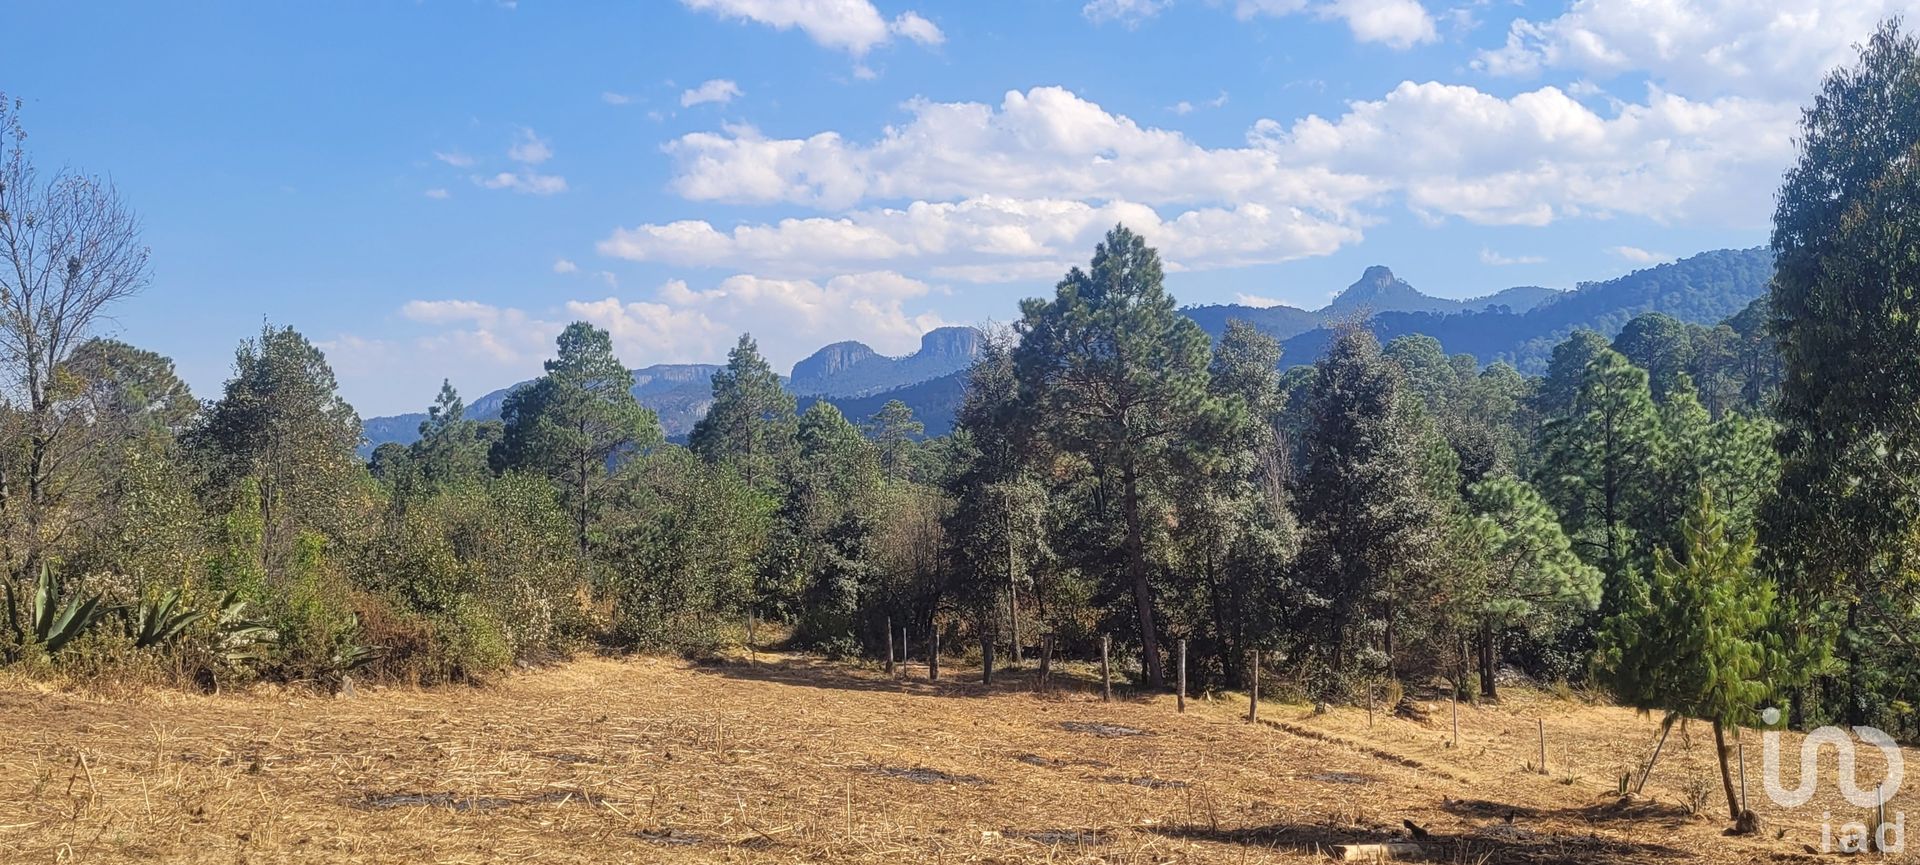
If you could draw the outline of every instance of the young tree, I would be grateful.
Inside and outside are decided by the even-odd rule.
[[[912,457],[915,445],[925,432],[925,425],[914,418],[911,408],[897,398],[889,401],[866,422],[866,433],[878,449],[881,468],[889,477],[910,479],[913,467]]]
[[[1058,285],[1053,300],[1030,299],[1022,302],[1021,342],[1014,355],[1019,384],[1045,434],[1065,450],[1080,456],[1114,481],[1122,520],[1126,578],[1134,600],[1146,675],[1151,687],[1162,687],[1165,680],[1147,550],[1146,497],[1167,479],[1169,447],[1209,408],[1208,383],[1209,339],[1196,323],[1176,311],[1174,299],[1164,291],[1160,258],[1143,238],[1117,225],[1097,247],[1088,270],[1072,269]]]
[[[504,436],[504,426],[498,421],[476,422],[465,417],[465,404],[449,381],[443,381],[442,388],[419,428],[420,438],[408,450],[410,461],[429,490],[438,490],[462,483],[481,481],[488,476],[490,450]]]
[[[598,512],[606,480],[615,464],[664,440],[656,414],[638,403],[632,394],[633,374],[614,356],[609,333],[584,322],[574,322],[559,335],[557,356],[545,363],[546,375],[508,395],[503,411],[506,424],[503,437],[494,449],[494,462],[502,468],[534,471],[553,481],[574,519],[576,543],[583,557],[590,548],[590,526]]]
[[[733,463],[750,486],[773,490],[795,448],[796,402],[758,350],[756,342],[746,333],[729,353],[727,366],[714,374],[712,381],[713,405],[693,429],[689,441],[691,450],[711,463]]]
[[[1621,609],[1607,621],[1600,638],[1602,680],[1623,702],[1638,708],[1709,720],[1714,729],[1720,773],[1731,819],[1750,829],[1750,818],[1743,814],[1729,767],[1732,748],[1725,730],[1757,723],[1759,708],[1774,695],[1781,669],[1780,641],[1773,634],[1775,588],[1753,571],[1754,545],[1752,536],[1731,537],[1709,494],[1702,489],[1684,525],[1681,552],[1658,551],[1651,581],[1633,580]]]
[[[1431,566],[1442,537],[1422,471],[1421,438],[1403,397],[1399,368],[1385,359],[1372,333],[1358,327],[1342,330],[1317,367],[1310,393],[1303,447],[1303,467],[1295,493],[1303,539],[1294,577],[1317,612],[1307,631],[1296,635],[1306,649],[1322,653],[1340,688],[1355,674],[1393,670],[1397,620],[1407,599],[1399,590],[1401,581]]]
[[[1553,636],[1599,604],[1602,578],[1600,572],[1575,555],[1551,508],[1529,484],[1511,477],[1492,477],[1475,484],[1469,492],[1480,551],[1484,556],[1484,578],[1465,599],[1479,619],[1478,654],[1482,695],[1497,698],[1497,637],[1503,631],[1520,626],[1537,638]]]
[[[62,170],[44,178],[24,149],[25,133],[19,119],[20,101],[0,93],[0,363],[5,363],[6,395],[24,434],[23,456],[16,470],[0,473],[0,514],[15,525],[22,555],[16,563],[20,574],[36,571],[66,475],[83,467],[85,460],[60,459],[66,442],[82,430],[58,405],[58,370],[67,363],[111,305],[139,293],[150,280],[148,249],[139,242],[139,221],[110,184],[96,177]]]
[[[360,462],[356,451],[362,439],[361,420],[350,405],[338,395],[336,379],[322,352],[294,329],[264,325],[258,338],[243,342],[236,355],[234,375],[188,438],[193,450],[203,458],[222,501],[232,501],[245,480],[255,483],[265,551],[287,551],[301,529],[314,529],[338,536],[347,515],[342,509],[359,474]]]

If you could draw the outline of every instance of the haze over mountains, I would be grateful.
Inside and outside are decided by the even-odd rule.
[[[1764,293],[1774,265],[1769,250],[1716,250],[1600,282],[1583,283],[1570,291],[1533,286],[1511,287],[1480,298],[1456,300],[1426,295],[1382,265],[1371,267],[1322,309],[1310,311],[1289,306],[1205,305],[1183,311],[1217,339],[1232,319],[1244,320],[1283,341],[1285,367],[1314,361],[1329,343],[1332,325],[1362,318],[1383,341],[1411,333],[1435,336],[1449,353],[1469,353],[1484,363],[1505,360],[1527,373],[1540,373],[1553,346],[1578,328],[1592,328],[1611,338],[1635,315],[1657,311],[1688,322],[1713,325],[1732,317]],[[948,432],[964,391],[964,373],[980,349],[983,334],[971,327],[945,327],[924,334],[919,351],[903,357],[887,357],[856,341],[833,343],[795,364],[787,382],[803,410],[816,399],[832,402],[857,423],[894,398],[908,404],[933,436]],[[634,394],[641,403],[657,411],[668,437],[683,438],[709,407],[714,364],[663,364],[636,369]],[[367,451],[385,442],[412,443],[424,413],[366,419]],[[510,386],[487,394],[468,404],[469,418],[498,419]]]

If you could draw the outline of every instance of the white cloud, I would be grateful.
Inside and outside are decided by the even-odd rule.
[[[680,104],[684,107],[691,107],[708,103],[726,104],[744,94],[734,81],[726,79],[711,79],[694,88],[686,90],[680,97]]]
[[[1567,217],[1633,214],[1660,221],[1687,219],[1745,228],[1764,223],[1780,171],[1792,160],[1796,107],[1729,97],[1702,103],[1653,89],[1644,104],[1620,103],[1603,116],[1551,86],[1503,100],[1468,86],[1404,82],[1381,100],[1350,103],[1347,113],[1332,121],[1313,115],[1287,126],[1262,120],[1253,135],[1293,164],[1316,164],[1342,175],[1357,175],[1399,189],[1410,209],[1429,218],[1457,217],[1484,224],[1544,225]]]
[[[1395,48],[1403,49],[1437,40],[1437,29],[1433,17],[1418,0],[1325,0],[1311,3],[1306,0],[1236,0],[1235,14],[1243,20],[1261,16],[1278,16],[1307,13],[1323,19],[1344,20],[1356,41],[1382,43]]]
[[[1094,23],[1117,22],[1129,27],[1136,27],[1146,20],[1156,16],[1171,4],[1172,0],[1090,0],[1082,8],[1082,15]]]
[[[600,97],[603,102],[610,105],[624,106],[630,104],[634,101],[630,95],[612,91],[603,91]]]
[[[1478,259],[1484,264],[1491,266],[1506,266],[1540,264],[1545,261],[1545,257],[1524,255],[1518,256],[1510,256],[1499,253],[1483,246]]]
[[[530,129],[521,128],[517,139],[509,148],[507,154],[509,159],[528,165],[538,165],[552,158],[553,152],[549,144]]]
[[[1672,255],[1660,252],[1655,252],[1633,246],[1622,245],[1611,247],[1608,251],[1625,260],[1639,264],[1656,264],[1674,260]]]
[[[945,35],[934,23],[915,12],[909,11],[896,17],[890,28],[893,33],[920,44],[928,46],[937,46],[944,43]]]
[[[1186,116],[1201,107],[1218,109],[1228,104],[1229,96],[1226,91],[1221,91],[1219,95],[1213,99],[1205,101],[1197,105],[1189,100],[1181,100],[1168,109],[1177,115]]]
[[[500,172],[490,176],[473,178],[477,184],[487,189],[506,190],[538,196],[551,196],[567,190],[567,183],[564,177],[556,175],[546,175],[527,170],[516,172]]]
[[[909,102],[910,122],[889,126],[879,140],[864,145],[828,131],[803,139],[768,139],[751,126],[726,126],[721,133],[691,133],[666,145],[679,164],[673,187],[689,199],[761,204],[783,202],[840,210],[866,200],[939,200],[988,196],[1090,200],[1122,199],[1150,204],[1263,202],[1343,212],[1353,201],[1379,191],[1362,178],[1334,177],[1313,167],[1294,167],[1263,147],[1205,149],[1178,132],[1141,126],[1059,87],[1037,87],[1025,92],[1009,91],[998,107],[977,103]]]
[[[953,202],[918,201],[906,207],[856,211],[837,218],[791,218],[772,224],[745,224],[724,232],[705,221],[689,220],[617,230],[597,246],[601,254],[688,267],[750,266],[763,273],[807,275],[878,266],[934,269],[946,278],[978,282],[1029,279],[1039,265],[1041,275],[1057,276],[1065,271],[1058,262],[1074,260],[1118,222],[1149,236],[1173,270],[1189,270],[1273,262],[1327,254],[1360,238],[1359,227],[1321,218],[1295,208],[1276,208],[1254,203],[1178,211],[1166,217],[1147,205],[1118,201],[1099,204],[1063,199],[1016,199],[988,196]]]
[[[1689,220],[1743,228],[1759,225],[1771,210],[1770,193],[1790,159],[1797,109],[1790,105],[1728,97],[1702,102],[1654,89],[1639,103],[1613,101],[1597,111],[1551,86],[1502,99],[1469,86],[1404,82],[1379,100],[1351,102],[1340,116],[1260,121],[1248,132],[1248,147],[1204,148],[1178,132],[1142,126],[1056,86],[1008,93],[1000,104],[909,102],[910,119],[863,143],[830,131],[798,139],[768,139],[748,125],[684,136],[666,145],[678,163],[672,186],[688,199],[754,204],[789,203],[844,214],[835,219],[795,220],[722,232],[702,222],[644,226],[609,237],[610,254],[690,263],[742,253],[771,267],[782,256],[815,256],[809,267],[829,269],[858,262],[894,262],[964,249],[984,230],[1072,236],[1069,214],[1127,205],[1173,227],[1209,218],[1251,231],[1230,241],[1248,261],[1318,254],[1354,239],[1389,195],[1428,221],[1458,218],[1481,224],[1545,225],[1566,218],[1636,215],[1663,222]],[[1178,244],[1155,237],[1195,266],[1228,266],[1237,257]],[[902,222],[939,229],[929,236],[910,235]],[[1048,242],[1033,244],[1033,258],[1051,258]],[[823,232],[833,240],[796,243],[793,238]],[[849,259],[835,259],[837,244],[853,248]],[[884,202],[903,202],[897,207],[852,209]],[[941,267],[979,262],[938,261]]]
[[[833,340],[858,339],[885,353],[902,354],[914,350],[924,332],[949,324],[937,314],[909,308],[934,290],[925,283],[887,270],[839,275],[825,281],[772,279],[740,273],[700,290],[676,279],[663,284],[648,300],[612,296],[569,300],[543,313],[461,299],[409,301],[399,309],[401,317],[428,330],[411,340],[410,356],[429,359],[436,377],[450,370],[492,369],[518,377],[536,374],[541,361],[552,355],[554,339],[568,321],[584,320],[609,331],[618,357],[633,366],[670,362],[718,362],[739,333],[752,332],[775,365],[788,365]],[[399,344],[344,335],[330,345],[387,362],[405,353]]]
[[[722,18],[754,22],[781,30],[799,29],[820,46],[844,51],[857,58],[896,35],[924,44],[937,45],[945,38],[933,23],[914,12],[903,13],[890,25],[869,0],[680,0],[689,9],[712,13]]]
[[[1516,19],[1511,23],[1504,46],[1478,54],[1474,67],[1501,75],[1531,75],[1546,69],[1561,69],[1603,77],[1643,71],[1668,89],[1698,97],[1731,94],[1799,101],[1813,94],[1823,73],[1854,58],[1852,46],[1869,36],[1880,21],[1892,16],[1920,14],[1920,0],[1578,0],[1560,16],[1546,20]]]
[[[1259,308],[1268,308],[1286,305],[1285,301],[1269,297],[1242,293],[1237,293],[1235,297],[1235,303],[1244,306]]]
[[[578,272],[578,267],[576,263],[566,258],[560,258],[555,261],[552,266],[552,271],[557,274],[571,274]]]
[[[428,198],[438,200],[444,200],[450,198],[450,192],[444,188],[430,188],[424,191],[423,195]]]
[[[478,163],[474,157],[458,151],[451,151],[445,152],[435,151],[433,155],[437,160],[457,168],[468,168]]]

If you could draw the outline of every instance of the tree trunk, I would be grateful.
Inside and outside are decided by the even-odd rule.
[[[1011,663],[1017,667],[1021,662],[1022,650],[1020,637],[1018,591],[1016,568],[1016,554],[1014,546],[1013,521],[1009,492],[1003,495],[1003,509],[1005,513],[1005,533],[1007,553],[1007,573],[1009,588],[1008,606],[1009,610],[1010,642]]]
[[[1127,530],[1128,568],[1138,612],[1143,659],[1149,686],[1157,690],[1164,687],[1165,679],[1156,632],[1151,585],[1147,573],[1137,477],[1133,463],[1129,460],[1123,469],[1123,509]]]
[[[983,662],[982,671],[982,685],[991,685],[994,669],[995,653],[993,633],[986,629],[982,629],[980,636]]]
[[[1716,752],[1724,791],[1727,798],[1730,818],[1738,823],[1742,818],[1742,811],[1730,769],[1729,761],[1732,749],[1726,739],[1724,726],[1721,721],[1715,720],[1712,725],[1715,738]]]
[[[1495,635],[1491,621],[1483,621],[1480,628],[1479,643],[1480,690],[1482,696],[1490,700],[1497,699],[1497,687],[1495,679],[1497,665]]]

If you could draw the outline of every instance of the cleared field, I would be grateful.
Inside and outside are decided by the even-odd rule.
[[[1615,779],[1649,747],[1657,723],[1631,713],[1516,692],[1497,708],[1460,707],[1462,746],[1454,749],[1444,704],[1424,723],[1344,709],[1317,715],[1307,707],[1263,704],[1261,725],[1246,724],[1244,699],[1195,700],[1179,715],[1170,696],[1104,702],[1084,683],[1040,697],[1018,676],[987,690],[969,682],[929,684],[917,666],[910,681],[794,656],[706,665],[663,659],[585,659],[474,689],[367,689],[342,700],[292,692],[210,696],[158,692],[110,699],[11,682],[0,696],[0,863],[110,861],[269,862],[1323,862],[1333,844],[1405,840],[1419,826],[1440,862],[1511,863],[1826,861],[1801,851],[1820,842],[1823,810],[1838,823],[1864,817],[1825,783],[1817,801],[1787,813],[1765,803],[1757,737],[1748,737],[1748,786],[1767,827],[1760,837],[1727,838],[1708,731],[1675,732],[1643,800],[1621,803]],[[1862,748],[1862,784],[1880,779],[1879,757]],[[1533,771],[1544,720],[1549,773]],[[1920,798],[1907,790],[1889,808],[1920,812]],[[1788,762],[1797,765],[1798,737],[1786,736]]]

